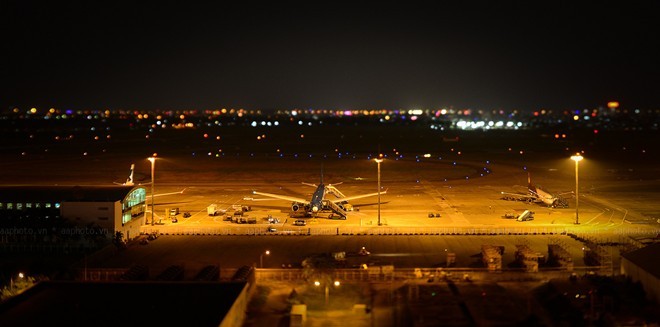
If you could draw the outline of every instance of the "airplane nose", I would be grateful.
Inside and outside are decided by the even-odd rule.
[[[312,211],[314,212],[318,212],[318,207],[314,206],[313,208],[312,206]]]

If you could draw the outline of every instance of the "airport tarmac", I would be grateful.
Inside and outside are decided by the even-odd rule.
[[[464,162],[458,169],[451,162],[404,160],[387,160],[382,167],[381,181],[382,189],[379,225],[377,196],[353,201],[356,210],[349,212],[346,220],[327,220],[329,213],[320,213],[316,219],[308,217],[308,225],[337,228],[375,227],[384,228],[412,227],[423,228],[444,228],[511,229],[542,228],[584,233],[620,233],[625,230],[656,229],[660,226],[649,214],[658,209],[652,199],[656,191],[645,193],[641,188],[655,185],[655,181],[621,181],[615,189],[609,180],[604,180],[602,189],[599,180],[587,179],[580,193],[579,224],[575,224],[576,220],[575,199],[570,174],[556,170],[544,171],[530,168],[526,171],[509,163],[485,162]],[[154,217],[161,231],[170,228],[253,228],[257,226],[234,224],[223,220],[224,215],[209,217],[205,208],[212,203],[231,213],[231,205],[246,205],[253,209],[245,215],[256,218],[264,231],[268,226],[264,218],[271,216],[280,220],[280,228],[288,228],[294,219],[289,218],[291,203],[283,200],[249,201],[260,197],[252,194],[253,190],[311,199],[314,189],[301,183],[319,183],[321,163],[313,161],[275,161],[261,164],[266,168],[259,169],[256,160],[246,160],[242,171],[234,169],[231,173],[215,172],[210,168],[192,174],[202,174],[203,178],[188,178],[183,182],[185,171],[177,171],[165,165],[156,184],[156,194],[185,190],[183,194],[156,198]],[[375,173],[375,163],[364,160],[324,161],[324,183],[333,183],[347,196],[377,192],[377,177]],[[502,192],[527,194],[527,173],[532,170],[532,183],[558,193],[564,193],[569,208],[551,208],[544,204],[503,200]],[[525,210],[534,212],[534,220],[521,222],[503,217],[507,215],[517,216]],[[172,223],[166,214],[170,207],[192,215],[188,218],[177,217],[177,223]],[[631,198],[626,198],[626,187],[640,190]],[[287,165],[301,168],[288,170]],[[349,170],[350,164],[358,167]]]

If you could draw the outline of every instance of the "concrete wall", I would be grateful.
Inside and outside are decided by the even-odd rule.
[[[222,327],[227,327],[242,326],[244,323],[246,317],[247,307],[251,296],[250,291],[252,288],[250,282],[246,283],[241,292],[236,299],[234,303],[222,321],[219,326]]]
[[[621,257],[621,274],[629,277],[635,282],[640,282],[642,285],[646,293],[647,299],[656,303],[660,303],[660,279],[656,278],[656,277],[637,266],[624,257]]]
[[[89,224],[93,223],[103,228],[103,234],[110,239],[114,238],[115,232],[122,231],[125,240],[136,238],[140,233],[140,228],[144,223],[145,215],[143,214],[122,225],[122,205],[120,201],[115,202],[63,202],[60,208],[62,217],[77,225],[77,230],[72,232],[87,233],[91,231],[83,228]]]
[[[104,229],[104,234],[111,239],[114,235],[115,223],[118,218],[121,224],[121,204],[118,202],[62,202],[60,208],[62,218],[70,221],[81,229],[77,232],[83,233],[88,232],[84,227],[92,223],[97,225]]]

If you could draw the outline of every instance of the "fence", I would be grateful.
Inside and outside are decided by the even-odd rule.
[[[428,282],[444,280],[463,281],[484,281],[493,282],[539,280],[555,278],[567,278],[574,275],[582,276],[589,274],[611,275],[612,271],[606,267],[594,266],[575,267],[572,271],[561,268],[549,268],[541,269],[537,272],[529,272],[522,269],[504,269],[497,271],[489,271],[485,268],[395,268],[391,266],[373,266],[366,269],[334,269],[332,278],[345,282],[392,282],[397,281],[418,282]],[[292,268],[270,269],[255,269],[255,277],[257,282],[270,281],[304,281],[304,269]],[[129,269],[126,268],[92,268],[78,270],[77,279],[87,281],[115,281]],[[226,268],[220,270],[220,281],[228,281],[236,272],[238,268]]]
[[[411,282],[418,281],[428,282],[441,280],[502,282],[509,281],[542,280],[556,278],[567,278],[575,275],[580,276],[591,274],[612,275],[611,270],[606,267],[592,266],[576,267],[572,271],[560,268],[540,269],[536,272],[529,272],[524,269],[505,269],[493,272],[489,272],[486,268],[392,268],[385,266],[380,266],[367,269],[334,269],[332,279],[348,282],[378,282],[407,281]],[[303,269],[256,269],[256,281],[300,281],[304,279]]]
[[[0,243],[0,253],[26,253],[57,254],[84,253],[88,253],[98,249],[99,247],[95,245],[71,243]]]
[[[468,227],[356,227],[349,226],[335,227],[316,226],[300,227],[285,227],[277,226],[277,232],[268,232],[268,225],[259,226],[223,227],[154,226],[146,225],[141,227],[142,233],[155,233],[165,235],[196,235],[200,236],[215,235],[252,235],[275,236],[339,235],[365,235],[369,236],[378,235],[561,235],[571,233],[585,235],[597,235],[604,232],[615,235],[660,235],[660,229],[634,227],[624,228],[619,228],[609,231],[586,229],[568,226],[558,227],[490,227],[486,228]]]

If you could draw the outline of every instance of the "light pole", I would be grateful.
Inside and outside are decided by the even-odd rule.
[[[579,205],[578,181],[578,172],[579,162],[584,158],[578,153],[576,153],[576,155],[571,156],[571,159],[575,161],[575,187],[576,205],[576,209],[575,224],[579,224],[579,217],[578,213]]]
[[[148,159],[151,163],[151,224],[153,227],[154,223],[154,180],[155,164],[156,158],[154,155],[153,157],[149,157]]]
[[[14,283],[13,276],[14,275],[10,276],[10,291],[13,295],[14,289]],[[17,276],[18,276],[18,278],[22,280],[25,276],[22,272],[19,272]]]
[[[378,226],[381,226],[381,212],[380,208],[381,204],[381,172],[380,165],[383,161],[382,157],[379,154],[379,158],[374,159],[377,164],[377,170],[378,178],[377,176],[378,186]]]
[[[263,255],[266,254],[264,255],[269,255],[271,251],[267,250],[266,251],[260,254],[260,268],[263,268]]]
[[[325,299],[325,305],[328,306],[329,300],[329,287],[328,283],[324,283]],[[335,287],[339,287],[341,283],[338,281],[334,281],[333,284]],[[319,287],[321,284],[321,282],[319,281],[315,281],[314,284],[315,286]]]

